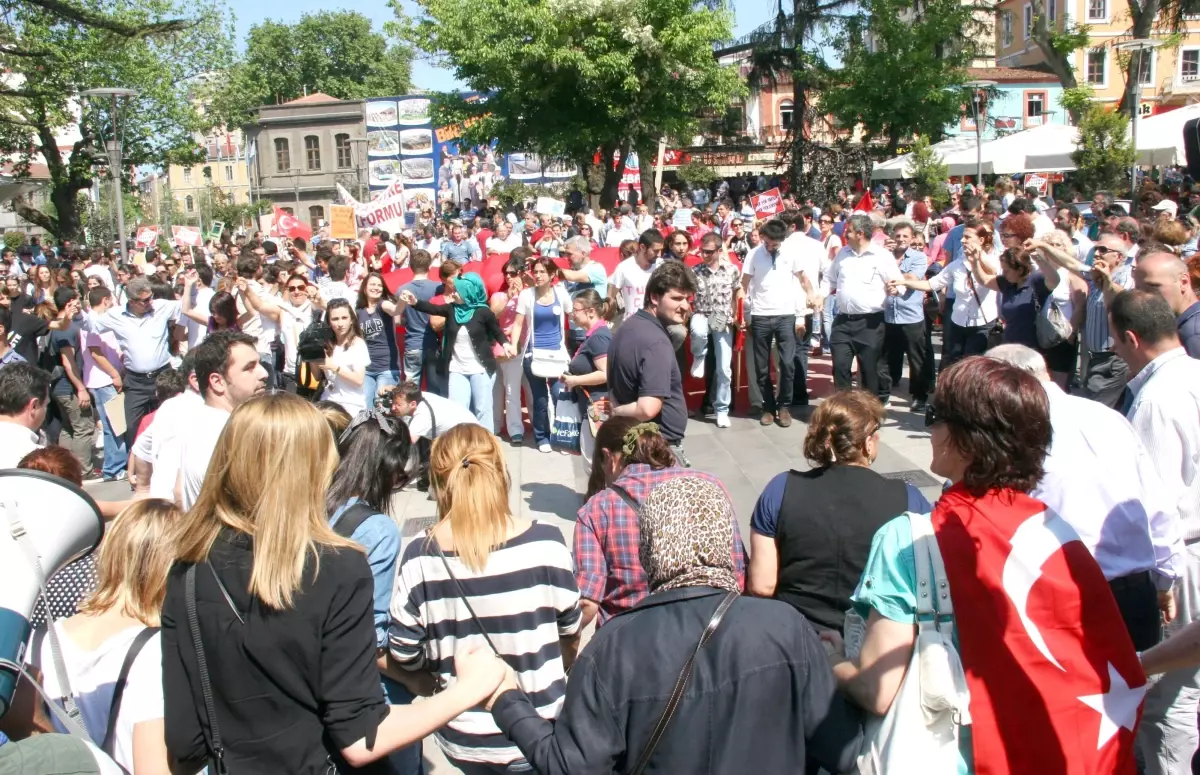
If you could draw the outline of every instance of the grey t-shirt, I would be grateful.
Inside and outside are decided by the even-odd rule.
[[[643,309],[622,323],[613,336],[608,355],[607,373],[610,396],[613,406],[631,403],[642,397],[656,397],[662,399],[663,405],[659,416],[651,419],[660,425],[664,437],[673,444],[682,441],[686,431],[687,411],[682,386],[682,380],[672,343],[663,325],[655,316]]]

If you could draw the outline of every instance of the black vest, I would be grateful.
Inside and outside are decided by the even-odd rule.
[[[868,468],[844,464],[803,472],[791,471],[788,476],[778,519],[775,541],[779,556],[779,574],[775,597],[790,604],[806,616],[817,629],[842,631],[845,613],[850,607],[850,596],[859,583],[875,533],[887,522],[908,511],[908,491],[904,481],[887,479]]]

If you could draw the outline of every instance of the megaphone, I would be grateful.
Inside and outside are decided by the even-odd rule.
[[[0,659],[21,665],[30,634],[30,617],[47,578],[69,563],[88,554],[99,544],[104,530],[103,518],[95,501],[81,488],[63,479],[40,471],[21,469],[0,469]],[[8,711],[18,680],[18,673],[0,662],[0,718]]]

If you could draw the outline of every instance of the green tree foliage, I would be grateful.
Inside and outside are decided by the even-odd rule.
[[[690,161],[680,167],[677,173],[679,178],[689,185],[689,190],[699,187],[707,187],[719,177],[713,168],[699,161]]]
[[[939,211],[949,205],[949,194],[947,186],[949,175],[949,167],[941,156],[931,148],[931,143],[927,137],[921,136],[914,142],[908,167],[906,171],[907,176],[915,181],[919,196],[930,196]]]
[[[32,2],[5,2],[7,23],[0,27],[8,37],[0,49],[0,60],[8,71],[7,88],[0,91],[0,152],[13,159],[17,178],[34,177],[34,164],[45,164],[48,177],[48,205],[40,207],[26,196],[13,200],[13,209],[23,218],[62,238],[80,239],[82,227],[79,193],[90,186],[98,168],[108,165],[96,134],[111,138],[111,116],[92,105],[81,111],[79,93],[92,88],[117,86],[135,89],[140,94],[129,107],[124,135],[125,165],[120,172],[128,188],[130,170],[139,165],[192,161],[199,152],[193,135],[207,124],[185,97],[188,84],[196,75],[227,65],[232,53],[228,19],[222,7],[210,5],[196,13],[196,5],[169,0],[85,0],[79,4]],[[82,137],[60,149],[57,139],[82,119]]]
[[[1063,104],[1069,110],[1078,111],[1081,117],[1078,124],[1079,140],[1077,150],[1070,155],[1076,167],[1071,179],[1084,192],[1127,189],[1128,175],[1136,155],[1129,134],[1129,117],[1125,114],[1091,101],[1089,89],[1077,89],[1064,93]]]
[[[833,37],[842,66],[837,69],[826,68],[823,74],[827,82],[820,96],[820,110],[835,117],[842,126],[861,126],[865,140],[884,140],[892,156],[901,142],[919,135],[940,139],[946,126],[958,120],[963,108],[962,84],[968,79],[965,69],[977,55],[972,44],[981,23],[973,6],[957,0],[930,0],[915,10],[911,0],[865,0],[861,12],[840,23],[844,34]],[[868,34],[875,44],[869,48],[862,42]]]
[[[244,55],[210,91],[210,111],[227,126],[238,126],[247,122],[253,109],[261,105],[281,103],[301,97],[304,93],[323,92],[340,100],[404,94],[410,89],[411,49],[372,29],[371,21],[360,13],[349,11],[323,11],[304,16],[295,24],[267,21],[252,27],[248,33]]]
[[[536,3],[505,0],[418,0],[422,16],[408,20],[397,0],[390,0],[399,20],[393,26],[423,51],[448,65],[470,89],[489,96],[486,100],[465,101],[451,94],[435,99],[435,116],[441,121],[470,121],[465,140],[473,143],[496,138],[502,151],[533,150],[545,156],[575,160],[584,171],[592,195],[609,204],[615,199],[627,152],[632,148],[648,163],[661,136],[688,141],[698,127],[697,117],[704,110],[723,111],[743,88],[736,70],[716,63],[712,45],[731,38],[732,14],[725,3],[697,7],[693,0],[545,0]],[[592,162],[598,149],[600,163]]]
[[[15,250],[19,248],[25,241],[25,234],[19,231],[6,231],[3,235],[3,243],[4,247]]]

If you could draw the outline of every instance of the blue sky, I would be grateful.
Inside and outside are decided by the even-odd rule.
[[[243,43],[247,32],[252,25],[268,19],[289,23],[297,21],[304,14],[330,9],[329,3],[316,0],[256,0],[252,3],[233,3],[236,20],[236,32],[239,45]],[[735,38],[744,35],[773,16],[777,5],[776,0],[734,0],[735,14]],[[416,61],[413,67],[414,86],[428,90],[443,91],[455,88],[458,84],[449,71],[431,66],[428,62]],[[391,10],[384,0],[341,0],[336,5],[337,10],[348,10],[360,12],[374,21],[377,29],[392,18]],[[415,4],[405,0],[404,5],[410,13],[416,13]]]

